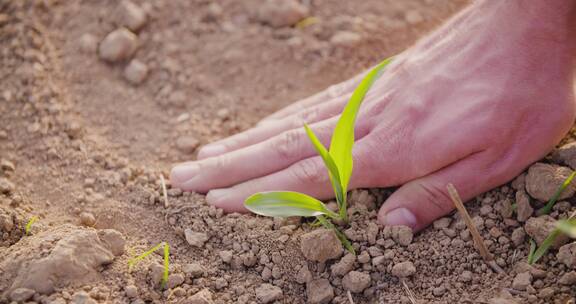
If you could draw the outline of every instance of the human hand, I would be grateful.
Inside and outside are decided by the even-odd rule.
[[[572,95],[572,45],[568,42],[531,40],[538,30],[528,31],[530,22],[519,17],[521,30],[511,30],[505,35],[501,34],[504,20],[493,14],[478,14],[478,7],[472,7],[430,36],[394,59],[368,93],[358,115],[355,132],[357,141],[353,150],[354,169],[349,188],[402,186],[386,200],[379,212],[379,222],[390,225],[406,225],[418,230],[451,211],[453,205],[445,189],[446,184],[453,183],[465,200],[506,182],[521,172],[526,166],[542,157],[556,145],[574,122],[575,106]],[[328,174],[320,158],[309,141],[302,126],[307,122],[326,147],[339,116],[360,78],[356,77],[307,99],[298,102],[268,117],[254,128],[206,146],[199,151],[198,160],[178,165],[173,169],[171,178],[174,186],[187,190],[207,193],[208,202],[229,212],[246,210],[243,205],[244,199],[257,192],[278,190],[302,192],[322,199],[333,197]],[[514,9],[505,4],[488,2],[493,10]]]

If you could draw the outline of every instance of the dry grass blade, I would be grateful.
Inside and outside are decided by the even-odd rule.
[[[503,269],[496,264],[492,255],[487,248],[482,237],[479,232],[477,228],[474,224],[461,199],[456,189],[450,182],[447,186],[447,189],[449,194],[461,216],[465,222],[472,236],[475,246],[484,260],[495,272],[500,273],[504,273]]]
[[[164,200],[164,204],[165,208],[168,208],[169,205],[167,191],[165,180],[162,173],[161,175],[160,173],[160,178],[162,187]]]
[[[351,292],[349,291],[347,291],[347,296],[350,303],[351,304],[355,304],[353,299],[352,296]]]
[[[414,294],[410,289],[404,280],[402,280],[403,288],[406,293],[408,298],[412,304],[417,304],[417,302]]]

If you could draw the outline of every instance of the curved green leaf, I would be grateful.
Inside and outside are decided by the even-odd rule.
[[[557,226],[558,229],[565,234],[572,238],[576,238],[576,219],[568,219],[566,220],[562,220],[558,221]]]
[[[314,147],[323,160],[326,167],[327,167],[330,178],[336,197],[339,207],[341,207],[343,203],[345,198],[344,196],[345,194],[341,184],[340,175],[337,167],[332,157],[322,143],[318,139],[314,133],[306,123],[304,127],[308,136],[310,139]]]
[[[244,204],[247,209],[254,213],[265,216],[276,217],[284,217],[297,216],[312,217],[322,215],[326,215],[330,217],[338,217],[335,213],[331,211],[320,201],[310,196],[301,193],[288,191],[277,192],[263,192],[257,193],[247,198]]]
[[[353,167],[352,153],[352,149],[354,142],[354,125],[359,108],[372,84],[379,78],[385,66],[391,62],[392,58],[387,58],[371,70],[363,79],[353,93],[348,103],[343,111],[334,131],[331,142],[329,152],[333,159],[339,171],[342,188],[346,191],[348,186],[349,180],[351,176]]]

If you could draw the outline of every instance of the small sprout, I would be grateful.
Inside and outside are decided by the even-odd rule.
[[[574,171],[559,187],[556,191],[554,195],[552,197],[544,207],[537,211],[537,215],[540,215],[549,214],[551,211],[556,202],[562,193],[570,184],[576,175],[576,171]]]
[[[134,266],[139,262],[163,246],[164,254],[164,270],[162,279],[161,284],[162,288],[165,288],[168,281],[169,267],[169,246],[167,242],[162,242],[151,248],[151,249],[136,257],[129,259],[128,264],[128,271],[131,272]]]
[[[32,226],[34,223],[38,218],[38,216],[33,216],[28,222],[25,227],[25,235],[29,236]]]
[[[576,218],[566,220],[562,220],[557,223],[557,228],[563,233],[567,235],[572,238],[576,238]]]
[[[569,237],[576,238],[576,212],[574,212],[568,219],[559,221],[557,222],[556,227],[546,238],[542,243],[539,248],[532,252],[532,246],[533,240],[531,240],[531,251],[528,257],[528,263],[531,264],[536,263],[540,258],[546,254],[549,249],[553,244],[557,237],[563,233],[567,234]]]
[[[320,22],[319,18],[312,16],[310,17],[308,17],[298,22],[295,26],[296,28],[301,29],[305,28],[312,25],[316,24]]]
[[[537,245],[535,241],[532,239],[530,239],[530,248],[528,258],[528,264],[533,264],[534,260],[534,256],[536,249]]]
[[[278,217],[288,217],[292,216],[315,217],[326,229],[333,229],[342,243],[351,252],[355,251],[343,233],[338,230],[330,220],[348,222],[347,207],[347,193],[353,167],[352,149],[354,144],[354,126],[359,108],[371,86],[381,75],[386,65],[390,63],[391,57],[383,61],[370,71],[366,75],[353,93],[348,103],[342,113],[333,133],[329,150],[322,144],[309,126],[305,124],[304,128],[313,146],[322,159],[327,169],[339,209],[337,213],[328,209],[323,202],[305,194],[294,192],[269,192],[257,193],[247,198],[245,202],[246,208],[254,213],[265,216]]]

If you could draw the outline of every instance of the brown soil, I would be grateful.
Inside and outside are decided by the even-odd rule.
[[[118,1],[0,0],[0,302],[17,301],[43,303],[306,303],[351,303],[411,303],[412,299],[419,303],[567,303],[576,297],[576,246],[550,251],[534,269],[524,265],[529,245],[525,232],[536,238],[546,219],[532,217],[530,207],[539,208],[538,185],[556,186],[560,175],[572,169],[541,165],[528,175],[526,188],[523,174],[514,182],[480,196],[467,206],[504,274],[495,274],[481,259],[462,220],[456,215],[446,217],[416,236],[402,228],[381,228],[375,222],[377,208],[391,192],[381,189],[352,191],[352,226],[345,231],[358,252],[357,258],[336,250],[338,258],[320,262],[308,261],[302,254],[299,239],[313,228],[299,219],[281,220],[234,214],[226,215],[206,204],[202,195],[169,188],[167,206],[162,195],[160,175],[167,176],[171,163],[193,159],[194,140],[202,144],[242,131],[273,111],[357,73],[385,57],[399,52],[464,6],[467,1],[427,0],[302,1],[321,22],[301,28],[287,27],[274,28],[259,21],[258,12],[265,1],[184,0],[178,1],[134,1],[149,14],[145,26],[137,32],[139,47],[133,56],[149,68],[148,78],[136,86],[123,77],[127,62],[105,63],[91,48],[90,37],[100,41],[118,26]],[[163,241],[171,245],[169,290],[159,288],[161,251],[128,272],[127,259]],[[568,197],[550,215],[555,219],[565,217],[576,209]],[[360,39],[338,44],[330,38],[343,31],[361,34]],[[565,153],[544,161],[570,166],[575,154]],[[23,228],[33,216],[39,216],[27,237]],[[512,212],[511,203],[518,200],[518,214]]]

